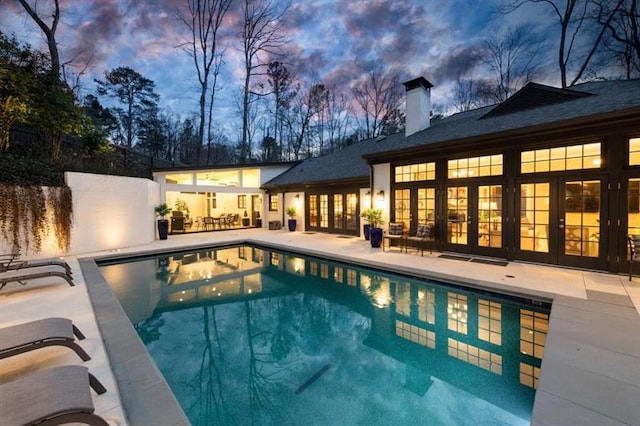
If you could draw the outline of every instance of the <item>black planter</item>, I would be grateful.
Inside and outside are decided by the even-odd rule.
[[[297,223],[296,219],[289,219],[288,222],[288,230],[292,232],[296,230]]]
[[[370,225],[368,224],[364,224],[363,227],[363,232],[365,240],[370,240]]]
[[[244,227],[248,227],[250,224],[250,219],[248,218],[243,218],[242,220],[242,224]]]
[[[166,240],[168,235],[169,221],[166,219],[158,219],[157,222],[157,226],[159,238],[161,240]]]
[[[370,241],[371,247],[375,248],[379,248],[381,246],[383,234],[383,229],[381,228],[376,228],[372,227],[371,229],[370,227]]]

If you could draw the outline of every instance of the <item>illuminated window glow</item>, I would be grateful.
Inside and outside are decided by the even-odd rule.
[[[457,159],[448,161],[448,179],[465,178],[472,178],[486,176],[501,176],[503,173],[503,156],[501,155],[496,155],[476,157]]]
[[[478,338],[496,345],[501,345],[501,304],[496,302],[479,299],[478,304]]]
[[[542,360],[544,352],[544,348],[546,341],[548,326],[548,314],[521,309],[520,312],[520,352],[525,355],[531,356]]]
[[[434,349],[436,348],[435,332],[431,331],[412,325],[402,321],[396,320],[396,335],[412,342]]]
[[[602,164],[601,155],[601,143],[592,143],[590,144],[576,145],[542,149],[531,151],[526,151],[521,153],[521,173],[533,173],[587,169],[600,168]]]
[[[430,180],[435,180],[435,162],[430,162],[428,163],[421,163],[398,166],[395,167],[395,183],[406,182],[410,182]]]
[[[450,338],[448,338],[448,354],[453,357],[491,372],[500,375],[502,374],[502,356],[479,348],[475,346]]]

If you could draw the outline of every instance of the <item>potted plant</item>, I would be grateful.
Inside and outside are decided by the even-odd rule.
[[[295,218],[296,214],[296,208],[292,206],[286,209],[286,213],[289,217],[288,224],[288,230],[292,232],[296,230],[297,222]]]
[[[169,223],[165,216],[170,213],[172,209],[168,207],[166,203],[155,206],[155,212],[158,217],[161,217],[157,221],[157,227],[160,240],[166,240],[168,235],[168,231]]]
[[[242,220],[242,224],[244,227],[248,227],[250,224],[250,219],[249,219],[247,211],[245,209]]]
[[[382,240],[383,229],[379,227],[384,224],[384,220],[382,218],[382,209],[367,208],[361,212],[361,216],[368,224],[370,228],[369,231],[369,239],[372,247],[377,248],[381,246]]]

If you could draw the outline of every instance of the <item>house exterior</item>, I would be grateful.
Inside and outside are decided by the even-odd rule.
[[[293,163],[261,163],[242,165],[221,165],[201,167],[189,167],[157,169],[153,170],[153,178],[160,186],[160,200],[173,209],[171,217],[172,232],[182,232],[224,229],[231,227],[263,227],[262,212],[268,209],[264,202],[264,193],[260,186],[297,163]],[[228,218],[231,222],[221,221],[221,217]],[[212,222],[204,221],[211,218]]]
[[[431,83],[422,77],[405,83],[407,112],[406,132],[359,142],[329,155],[304,161],[261,186],[270,196],[290,200],[298,194],[304,225],[297,230],[360,235],[360,211],[369,206],[383,208],[386,221],[402,222],[408,235],[414,234],[419,223],[433,224],[439,247],[447,251],[617,272],[628,270],[626,235],[640,233],[640,80],[590,82],[563,89],[530,83],[503,103],[457,114],[429,122]]]

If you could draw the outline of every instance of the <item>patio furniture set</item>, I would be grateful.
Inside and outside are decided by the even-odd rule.
[[[436,244],[435,235],[433,231],[433,224],[428,223],[424,224],[418,224],[415,235],[410,235],[405,231],[403,222],[392,222],[384,233],[382,246],[383,250],[390,250],[392,246],[400,247],[400,251],[408,252],[409,246],[414,246],[423,256],[425,248],[428,248],[431,254],[433,252],[433,248]]]

